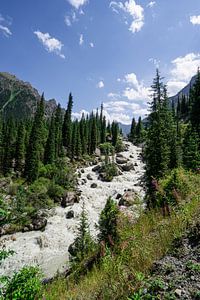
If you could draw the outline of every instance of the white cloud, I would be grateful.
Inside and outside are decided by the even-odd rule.
[[[147,113],[147,109],[145,105],[136,103],[133,103],[125,101],[121,101],[117,100],[118,101],[109,101],[104,103],[104,111],[107,118],[112,121],[114,120],[120,122],[124,124],[130,124],[134,115],[137,119],[137,117],[142,116],[144,117]]]
[[[78,9],[82,6],[86,4],[88,1],[89,0],[67,0],[69,3],[77,9]]]
[[[84,42],[83,34],[80,34],[79,43],[80,46],[82,46]]]
[[[120,96],[121,95],[117,93],[113,93],[111,92],[107,95],[109,99],[110,98],[119,98]]]
[[[200,65],[200,53],[190,53],[182,57],[178,57],[171,62],[172,63],[172,67],[170,71],[170,74],[167,85],[168,85],[168,91],[170,96],[175,94],[180,91],[183,87],[187,85],[193,75],[194,76],[197,72],[197,70]]]
[[[135,73],[132,73],[125,75],[124,83],[125,81],[129,86],[124,89],[123,94],[129,100],[134,100],[138,101],[138,100],[143,102],[145,103],[148,99],[149,101],[150,89],[144,86],[143,82],[139,82]]]
[[[66,59],[65,58],[64,54],[61,53],[63,45],[58,39],[51,37],[49,33],[43,33],[39,31],[35,31],[34,33],[38,38],[39,40],[43,45],[48,52],[57,54],[59,56],[64,59]]]
[[[0,24],[0,29],[5,36],[8,37],[12,35],[12,33],[9,28]]]
[[[155,6],[156,2],[155,1],[150,1],[147,5],[147,7],[153,8],[151,7]]]
[[[78,21],[78,19],[75,11],[73,9],[70,14],[65,16],[64,19],[65,24],[69,27],[72,26],[73,23]]]
[[[64,18],[65,23],[67,26],[71,26],[72,25],[70,16],[65,16],[65,20]]]
[[[12,33],[10,29],[9,26],[12,25],[12,18],[8,17],[6,17],[6,20],[0,13],[0,31],[5,37],[9,37],[13,34]]]
[[[154,58],[150,58],[149,61],[149,62],[153,63],[153,65],[157,68],[159,68],[160,62],[160,60]]]
[[[72,112],[72,118],[74,119],[78,119],[79,121],[84,113],[85,118],[88,114],[89,116],[89,112],[85,110],[81,110],[80,112]]]
[[[124,3],[124,4],[121,2],[112,1],[110,2],[110,6],[114,12],[119,13],[119,9],[123,11],[132,19],[129,29],[132,33],[139,32],[142,28],[144,25],[144,10],[142,6],[138,4],[133,0],[129,0]],[[128,23],[127,19],[124,23]]]
[[[92,42],[90,42],[90,47],[93,48],[94,48],[94,43]]]
[[[117,82],[121,82],[121,79],[119,78],[117,78]]]
[[[200,25],[200,15],[196,16],[191,16],[190,18],[190,22],[194,25]]]
[[[104,88],[104,82],[102,80],[98,82],[97,87],[101,89],[102,88]]]

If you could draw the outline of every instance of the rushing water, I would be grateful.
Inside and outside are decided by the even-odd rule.
[[[132,189],[138,193],[142,199],[144,196],[144,189],[141,187],[140,180],[144,173],[144,165],[140,158],[141,148],[128,144],[128,151],[122,152],[122,155],[135,165],[135,169],[128,172],[123,172],[123,174],[114,178],[112,182],[103,182],[98,179],[98,175],[91,170],[94,166],[84,168],[84,172],[79,180],[79,188],[81,192],[81,201],[67,208],[56,207],[51,211],[51,215],[48,219],[47,225],[44,232],[36,231],[21,233],[21,232],[11,235],[7,235],[0,238],[0,247],[4,246],[8,249],[14,250],[15,254],[4,261],[0,268],[0,275],[12,275],[14,271],[17,271],[25,265],[38,265],[42,270],[45,277],[52,277],[58,272],[62,272],[66,269],[68,262],[68,248],[76,236],[77,228],[82,207],[83,199],[85,202],[85,206],[89,220],[91,233],[95,237],[97,233],[96,225],[98,222],[99,215],[105,205],[107,199],[110,195],[115,199],[118,193],[123,194],[125,190]],[[66,219],[66,213],[70,210],[74,210],[74,218],[70,219]],[[97,184],[97,188],[91,188],[92,182]],[[87,179],[88,174],[92,176],[92,180]],[[87,182],[82,184],[85,178]]]

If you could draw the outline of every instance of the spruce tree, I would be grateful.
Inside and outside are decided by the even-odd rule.
[[[130,140],[133,144],[135,142],[136,134],[136,122],[134,117],[132,120],[130,133],[129,134],[129,142]]]
[[[80,221],[78,229],[78,233],[73,246],[72,251],[70,251],[71,255],[72,255],[71,260],[73,262],[78,263],[82,261],[89,253],[93,248],[94,247],[94,243],[90,234],[88,221],[87,214],[85,208],[85,203],[83,202],[82,210],[80,218]]]
[[[135,135],[136,143],[139,144],[143,142],[144,131],[142,121],[140,116],[136,125],[135,131]]]
[[[44,157],[44,164],[53,164],[51,163],[55,162],[56,152],[56,142],[57,142],[55,138],[55,119],[53,114],[51,118],[51,123],[50,125],[48,137],[46,143]]]
[[[190,119],[193,130],[195,130],[199,137],[200,139],[200,70],[198,69],[196,81],[192,89],[191,90],[190,98],[191,104],[192,105],[191,110]]]
[[[36,111],[32,128],[30,135],[28,149],[27,147],[27,152],[25,166],[25,174],[29,182],[32,182],[37,179],[39,170],[40,155],[42,150],[43,140],[42,141],[43,136],[44,126],[44,96],[43,94],[39,103]]]
[[[183,165],[186,169],[190,169],[194,171],[195,171],[200,168],[200,162],[199,143],[199,137],[195,130],[192,127],[190,123],[187,128],[184,136],[183,147]]]
[[[56,109],[55,116],[55,159],[56,159],[60,156],[62,156],[62,113],[60,104],[59,103]]]
[[[70,93],[66,112],[65,113],[63,125],[62,129],[62,133],[63,145],[67,150],[67,154],[70,156],[71,155],[72,139],[72,122],[71,118],[72,116],[73,98],[71,93]]]
[[[15,161],[15,171],[21,172],[23,171],[25,156],[25,128],[23,123],[22,121],[18,127],[17,137],[16,144]]]

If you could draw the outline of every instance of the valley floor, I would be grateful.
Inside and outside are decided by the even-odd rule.
[[[63,272],[67,267],[69,259],[68,247],[75,239],[83,201],[85,202],[85,207],[88,214],[88,218],[92,235],[95,237],[97,233],[96,225],[98,221],[99,215],[105,205],[107,198],[111,195],[115,200],[118,194],[123,195],[126,190],[136,191],[142,200],[144,196],[144,191],[141,182],[145,170],[144,165],[141,159],[141,148],[135,146],[127,142],[127,150],[121,153],[128,161],[134,165],[134,169],[124,173],[114,178],[112,182],[103,182],[98,179],[98,174],[92,171],[94,165],[83,169],[82,174],[80,169],[81,177],[79,180],[79,189],[81,193],[80,202],[72,205],[65,208],[57,207],[48,211],[48,221],[44,232],[34,231],[22,233],[21,232],[11,235],[7,235],[0,238],[0,246],[5,248],[14,250],[15,254],[4,261],[0,268],[0,275],[12,275],[14,271],[17,271],[25,265],[39,265],[41,268],[46,278],[51,278],[59,272]],[[70,219],[66,219],[66,214],[72,209],[74,213],[74,217]],[[132,207],[132,213],[138,215],[138,204]],[[96,188],[91,188],[92,183],[95,183]],[[144,203],[141,201],[140,209]]]

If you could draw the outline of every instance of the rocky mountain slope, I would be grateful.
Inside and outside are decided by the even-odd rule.
[[[32,116],[35,112],[37,103],[41,97],[36,89],[32,87],[30,83],[20,80],[15,76],[1,71],[0,76],[0,112],[6,117],[12,117],[16,119],[28,118]],[[56,107],[56,101],[53,99],[45,102],[45,115],[50,116]]]
[[[174,100],[175,105],[176,105],[178,101],[178,97],[179,98],[182,96],[189,96],[189,93],[190,89],[194,84],[196,80],[197,76],[196,74],[195,76],[193,76],[188,84],[180,91],[174,96],[170,97],[170,101],[173,102]]]

